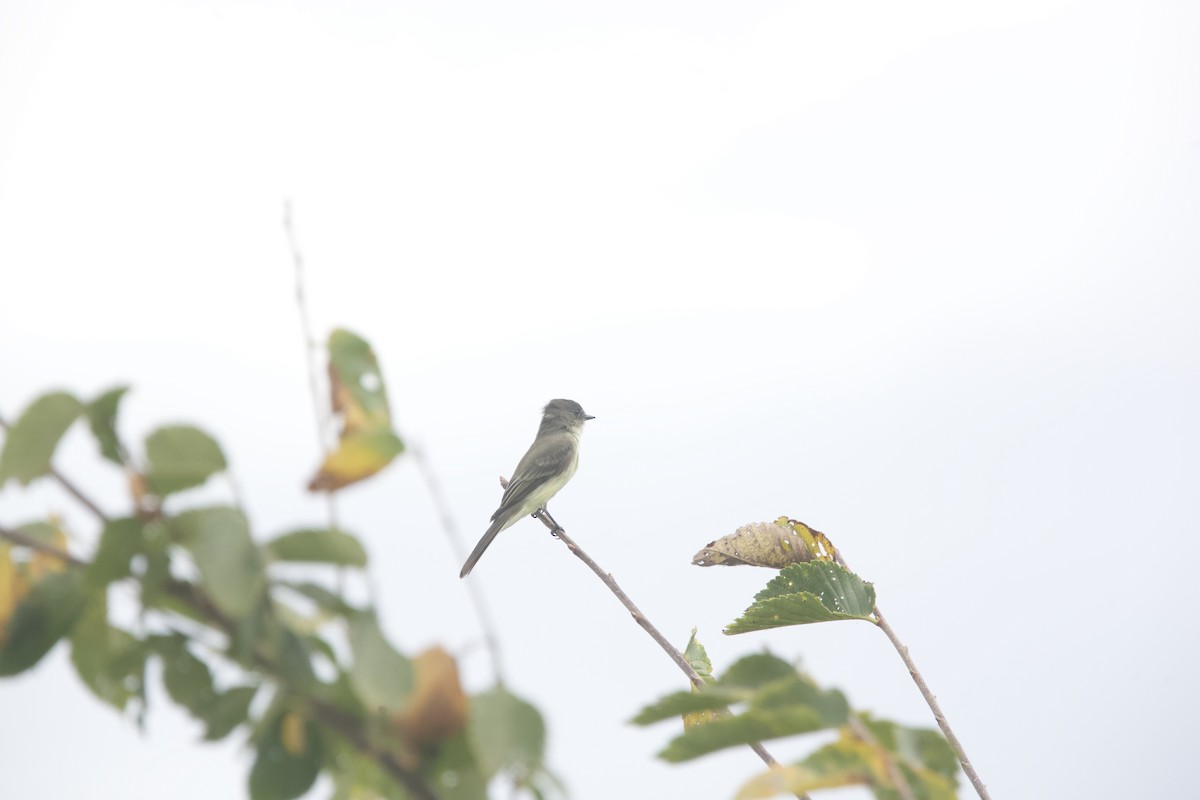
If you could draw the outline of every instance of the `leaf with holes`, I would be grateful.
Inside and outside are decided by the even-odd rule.
[[[831,562],[815,561],[810,563],[793,564],[780,571],[755,598],[755,603],[747,609],[739,619],[726,627],[725,634],[737,634],[794,625],[849,619],[855,619],[873,622],[872,614],[875,601],[874,588],[855,574]]]
[[[331,399],[333,411],[341,417],[341,428],[338,445],[327,457],[308,487],[310,491],[334,491],[371,476],[385,467],[404,450],[404,444],[393,429],[386,388],[376,355],[368,342],[350,331],[338,329],[331,333],[328,343]]]

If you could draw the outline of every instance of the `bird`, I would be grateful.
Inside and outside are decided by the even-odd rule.
[[[466,577],[498,534],[526,515],[537,514],[573,476],[578,466],[579,442],[584,422],[596,418],[585,413],[579,403],[566,399],[553,399],[544,407],[542,419],[534,441],[516,467],[506,488],[499,507],[491,517],[491,524],[462,567],[460,578]]]

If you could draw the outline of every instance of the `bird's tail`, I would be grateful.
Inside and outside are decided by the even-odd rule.
[[[472,570],[485,551],[500,532],[507,527],[508,520],[501,516],[494,521],[472,551],[464,564],[460,573],[460,578],[467,576]]]

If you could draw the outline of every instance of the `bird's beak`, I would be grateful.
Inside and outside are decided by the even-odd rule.
[[[584,415],[584,420],[590,420],[595,419],[595,417],[590,415]]]

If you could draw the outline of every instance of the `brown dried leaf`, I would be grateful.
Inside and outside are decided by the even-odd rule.
[[[777,522],[753,523],[739,527],[734,533],[709,543],[693,557],[692,564],[700,566],[724,565],[728,566],[749,565],[780,569],[790,564],[810,561],[814,558],[802,537],[789,527]]]
[[[132,468],[127,468],[126,473],[130,494],[136,508],[140,512],[149,513],[155,510],[157,505],[157,499],[150,491],[145,474]]]
[[[408,704],[395,718],[395,724],[401,736],[412,746],[440,742],[457,735],[463,728],[467,720],[468,700],[462,689],[455,660],[447,651],[440,647],[432,647],[414,658],[415,676],[414,688]]]

